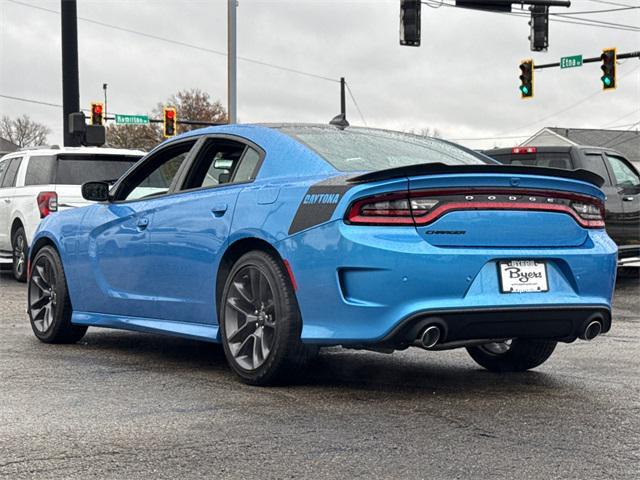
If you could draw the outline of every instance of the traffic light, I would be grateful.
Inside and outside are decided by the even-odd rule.
[[[602,64],[601,67],[603,74],[601,78],[603,90],[614,89],[616,88],[616,58],[617,56],[615,48],[610,48],[608,49],[604,49],[601,55]]]
[[[172,107],[164,107],[164,136],[168,138],[176,135],[177,129],[177,121],[176,108]]]
[[[420,47],[421,27],[421,0],[400,0],[400,45]]]
[[[103,125],[104,113],[104,104],[100,102],[92,102],[91,105],[91,125]]]
[[[531,20],[528,22],[531,28],[529,38],[531,51],[546,51],[548,48],[549,20],[549,7],[542,5],[535,5],[530,7],[531,15]]]
[[[519,67],[521,71],[521,75],[519,77],[521,81],[521,84],[519,88],[521,93],[521,99],[529,98],[533,97],[533,88],[534,64],[532,58],[527,60],[523,60]]]

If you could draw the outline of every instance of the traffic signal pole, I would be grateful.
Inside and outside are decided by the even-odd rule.
[[[63,100],[63,140],[64,146],[81,146],[81,140],[78,136],[70,133],[69,126],[69,115],[72,113],[80,112],[79,85],[78,60],[77,19],[77,13],[76,0],[61,0],[61,35],[62,57],[62,78]]]
[[[237,0],[228,0],[228,88],[228,114],[229,124],[233,124],[237,123],[237,100],[236,95],[237,79],[236,74],[237,70],[236,27]]]

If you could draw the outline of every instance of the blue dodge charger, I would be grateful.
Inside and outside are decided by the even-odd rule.
[[[492,371],[524,371],[546,362],[558,342],[592,339],[611,328],[611,302],[616,270],[616,246],[604,231],[602,178],[588,171],[499,165],[481,154],[442,140],[382,130],[313,125],[231,125],[195,130],[164,142],[137,163],[112,186],[107,180],[83,184],[83,195],[96,204],[51,215],[41,222],[30,251],[28,309],[34,334],[45,343],[77,342],[90,326],[162,333],[222,344],[230,367],[247,383],[263,385],[286,380],[322,346],[338,345],[387,352],[415,346],[432,351],[464,347],[478,364]]]

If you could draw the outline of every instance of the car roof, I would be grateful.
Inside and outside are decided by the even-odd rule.
[[[60,147],[55,145],[48,147],[26,148],[13,152],[6,156],[20,156],[25,154],[34,155],[50,155],[69,154],[116,155],[120,156],[124,155],[131,156],[142,156],[147,153],[141,150],[98,147]]]
[[[531,146],[536,148],[536,153],[563,153],[568,152],[572,149],[607,152],[611,152],[624,157],[624,155],[613,149],[605,147],[580,145],[574,146]],[[512,154],[512,148],[527,148],[527,145],[523,145],[518,147],[500,148],[485,150],[483,150],[483,153],[490,156],[495,155]],[[526,153],[520,153],[522,154],[526,155]]]

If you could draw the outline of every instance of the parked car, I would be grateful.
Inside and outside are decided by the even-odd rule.
[[[527,147],[519,147],[488,150],[483,153],[504,164],[511,165],[540,166],[572,170],[583,169],[596,173],[605,180],[602,188],[606,195],[605,206],[605,220],[607,233],[618,244],[620,265],[623,266],[640,262],[640,177],[637,167],[617,151],[598,147],[571,146]]]
[[[45,218],[39,226],[30,255],[28,310],[34,335],[45,343],[76,342],[93,326],[161,333],[223,344],[229,366],[247,383],[263,385],[287,379],[290,372],[299,372],[318,346],[338,345],[384,351],[416,346],[436,350],[464,347],[478,364],[492,371],[524,371],[547,361],[557,343],[592,338],[610,329],[617,248],[604,229],[602,179],[591,172],[496,164],[485,156],[449,142],[381,130],[307,125],[227,125],[193,131],[162,143],[111,187],[102,181],[83,184],[84,198],[98,203]]]
[[[41,219],[54,212],[89,204],[81,195],[81,184],[90,180],[115,180],[144,155],[143,151],[87,147],[23,149],[0,158],[0,263],[11,263],[14,277],[19,281],[26,281],[27,267],[26,262],[28,249],[37,226]]]

